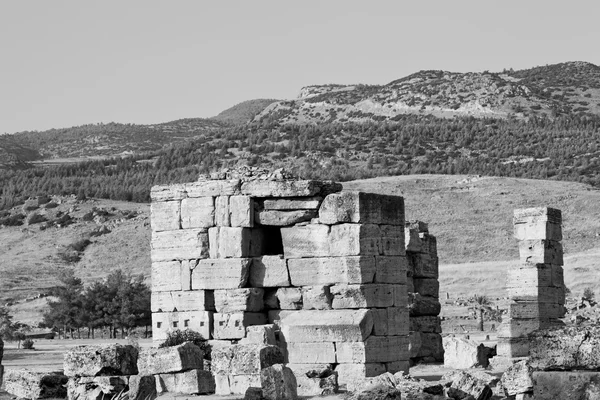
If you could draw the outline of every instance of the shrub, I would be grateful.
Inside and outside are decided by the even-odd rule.
[[[23,225],[23,220],[26,216],[22,214],[14,214],[16,215],[6,217],[1,219],[0,220],[0,225],[9,226],[19,226]]]
[[[44,338],[45,339],[49,340],[53,340],[55,336],[55,334],[53,333],[49,333],[45,335]]]
[[[82,239],[75,242],[71,243],[68,247],[74,250],[74,251],[81,252],[85,250],[90,243],[91,245],[91,241],[87,239]]]
[[[36,213],[32,213],[28,218],[28,224],[30,225],[47,221],[47,218],[44,216],[40,214]]]
[[[169,347],[176,346],[182,344],[186,342],[192,342],[203,350],[205,359],[211,359],[211,347],[207,340],[198,332],[188,329],[182,331],[178,329],[168,333],[167,338],[164,342],[159,345],[159,348]]]
[[[595,293],[593,289],[594,288],[589,287],[587,288],[585,288],[583,292],[583,296],[582,296],[584,300],[591,301],[595,299]]]
[[[25,339],[22,343],[23,350],[24,349],[28,349],[29,350],[34,349],[34,341],[31,339]]]

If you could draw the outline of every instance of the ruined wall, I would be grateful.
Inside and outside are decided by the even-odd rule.
[[[153,187],[152,192],[152,290],[153,334],[155,341],[163,340],[169,330],[189,328],[200,332],[220,346],[229,344],[268,341],[269,335],[256,335],[254,327],[277,323],[277,342],[284,351],[287,363],[297,376],[327,364],[334,368],[342,385],[351,385],[359,378],[408,369],[407,257],[405,257],[404,204],[401,197],[352,192],[338,193],[342,185],[317,181],[270,180],[243,177],[239,179],[206,180],[187,184]],[[235,376],[217,377],[217,395],[234,391],[226,384],[237,380]]]
[[[435,237],[429,234],[428,225],[420,221],[406,222],[405,231],[406,256],[408,261],[407,280],[408,300],[410,320],[410,354],[411,364],[421,363],[442,362],[444,354],[441,333],[441,321],[439,317],[441,306],[439,300],[439,265],[437,253],[437,242]]]
[[[520,262],[509,268],[507,275],[507,287],[510,300],[507,317],[503,321],[500,328],[497,352],[499,356],[508,358],[525,357],[529,354],[529,335],[532,331],[565,325],[560,319],[565,316],[565,292],[563,270],[562,230],[561,226],[562,220],[561,211],[556,209],[542,207],[538,208],[518,209],[514,211],[514,234],[519,243]]]

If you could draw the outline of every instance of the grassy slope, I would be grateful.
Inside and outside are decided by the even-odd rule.
[[[591,286],[600,292],[600,273],[594,267],[600,253],[597,235],[600,231],[600,192],[582,184],[566,182],[542,181],[505,178],[432,175],[388,177],[344,183],[345,188],[405,196],[407,220],[419,219],[430,223],[430,232],[437,237],[441,268],[441,293],[449,292],[452,298],[465,297],[474,293],[485,293],[494,298],[504,296],[504,281],[506,266],[519,260],[516,242],[512,237],[512,213],[514,208],[548,205],[562,209],[564,218],[565,278],[568,286],[576,293],[581,292],[584,287]],[[0,301],[4,302],[8,298],[23,298],[39,292],[55,284],[58,271],[65,266],[55,257],[59,248],[77,240],[97,226],[94,222],[80,222],[66,228],[41,231],[36,227],[0,228]],[[148,205],[141,204],[98,201],[74,205],[80,209],[72,214],[77,217],[93,206],[131,210],[136,209],[142,214],[133,220],[107,222],[113,232],[94,239],[75,269],[87,283],[99,278],[120,267],[135,273],[150,274]],[[35,304],[43,305],[43,299],[35,302],[21,303],[10,309],[18,315],[22,311],[27,320],[35,320]],[[63,204],[66,210],[74,204]]]

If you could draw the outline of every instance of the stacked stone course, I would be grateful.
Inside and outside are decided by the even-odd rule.
[[[156,341],[163,341],[170,330],[188,328],[198,331],[219,346],[254,343],[280,345],[284,360],[297,377],[305,377],[310,371],[334,368],[341,384],[351,385],[361,378],[375,376],[387,371],[394,373],[409,368],[408,340],[409,322],[407,306],[407,261],[405,252],[404,203],[401,197],[355,192],[341,192],[341,185],[332,182],[234,177],[228,174],[215,179],[177,185],[154,187],[152,193],[152,290],[153,336]],[[240,388],[234,390],[230,375],[226,383],[220,384],[217,378],[217,394],[242,393]],[[270,324],[275,324],[276,339]]]
[[[437,253],[437,242],[435,236],[429,234],[428,224],[420,221],[406,222],[405,231],[406,255],[408,263],[407,277],[408,299],[410,322],[410,356],[411,364],[435,362],[440,362],[444,360],[444,354],[441,333],[441,321],[439,317],[441,306],[439,299],[439,265]]]
[[[497,351],[499,356],[509,358],[528,357],[530,341],[527,336],[534,331],[565,325],[560,319],[565,316],[565,292],[563,270],[562,232],[561,227],[562,219],[560,210],[544,207],[539,208],[518,209],[514,211],[514,234],[519,243],[520,263],[509,268],[507,276],[507,287],[510,301],[507,318],[503,322],[500,329]]]

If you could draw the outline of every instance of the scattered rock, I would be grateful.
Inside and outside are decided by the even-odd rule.
[[[88,345],[76,346],[67,352],[64,357],[64,371],[66,376],[73,377],[87,376],[85,377],[105,376],[138,375],[137,365],[138,357],[138,351],[134,346],[130,345],[111,344],[109,345]]]
[[[492,349],[468,339],[456,337],[443,337],[444,359],[444,365],[451,368],[460,369],[465,369],[480,366],[486,368],[489,364],[489,357],[492,352]]]
[[[514,364],[507,369],[502,376],[501,381],[509,396],[516,395],[520,393],[525,393],[533,391],[533,382],[532,377],[533,371],[527,361],[523,360]]]
[[[69,378],[60,372],[41,373],[43,372],[35,372],[25,369],[10,369],[5,372],[4,380],[5,390],[16,397],[29,399],[33,400],[43,398],[64,398],[67,394],[65,387]]]
[[[203,351],[196,345],[190,342],[176,346],[161,348],[150,348],[141,350],[139,356],[137,363],[139,374],[144,375],[151,375],[175,372],[181,372],[193,369],[203,369]]]
[[[454,399],[464,399],[471,395],[476,400],[487,400],[491,398],[493,394],[492,390],[486,383],[466,372],[462,371],[451,371],[443,376],[442,379],[450,382],[450,384],[446,391],[446,395]]]
[[[268,400],[295,400],[298,398],[297,393],[297,382],[292,370],[282,364],[276,364],[261,370],[260,374],[261,378],[261,385],[263,393],[263,397]]]

